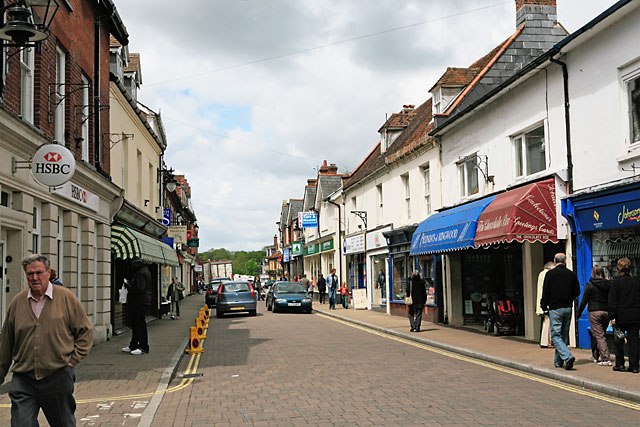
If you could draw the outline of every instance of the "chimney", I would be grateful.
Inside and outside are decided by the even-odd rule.
[[[516,27],[518,27],[525,21],[527,26],[538,27],[550,27],[549,22],[553,24],[551,27],[556,24],[557,20],[556,0],[515,0],[516,6]]]
[[[319,170],[319,174],[327,174],[328,168],[327,162],[328,161],[324,160],[323,164],[320,168]]]
[[[307,186],[315,187],[317,184],[317,179],[308,179],[307,182]]]
[[[415,107],[415,105],[414,105],[408,104],[410,105],[403,105],[403,108],[401,112],[407,114],[405,113],[409,113],[413,111],[414,111]]]
[[[278,244],[278,239],[276,234],[274,234],[274,246],[276,246],[277,248]]]
[[[328,168],[327,174],[330,175],[337,175],[337,173],[338,167],[334,164],[333,163],[329,165]]]

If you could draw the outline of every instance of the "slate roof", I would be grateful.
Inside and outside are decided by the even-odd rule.
[[[308,185],[306,186],[305,187],[305,194],[303,204],[303,210],[307,209],[309,208],[311,204],[315,203],[315,200],[317,191],[317,187]]]
[[[320,188],[322,196],[326,198],[337,190],[342,186],[342,175],[318,175],[318,188]]]
[[[288,211],[289,207],[288,203],[283,203],[281,210],[280,222],[279,229],[282,230],[284,229],[285,225],[285,221]]]
[[[291,222],[295,219],[297,219],[298,213],[302,211],[303,205],[303,200],[301,199],[290,199],[289,206],[287,225],[291,224]]]

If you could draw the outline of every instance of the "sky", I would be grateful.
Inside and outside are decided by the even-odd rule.
[[[389,115],[400,110],[404,104],[420,105],[430,97],[428,91],[449,66],[467,67],[515,32],[515,0],[189,0],[182,2],[163,0],[114,0],[128,32],[130,52],[140,53],[142,82],[137,100],[161,114],[169,143],[164,157],[168,166],[185,175],[191,187],[192,204],[199,224],[200,253],[215,247],[233,250],[258,250],[273,243],[283,200],[302,198],[307,178],[315,178],[322,161],[337,164],[341,173],[352,172],[378,142],[378,130]],[[571,33],[611,6],[614,0],[558,0],[558,21]]]

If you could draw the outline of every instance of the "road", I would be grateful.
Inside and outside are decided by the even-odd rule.
[[[427,346],[358,327],[317,314],[270,313],[260,304],[258,317],[240,316],[212,318],[204,346],[206,351],[197,358],[184,357],[178,372],[196,372],[203,375],[187,382],[177,379],[169,385],[173,392],[164,395],[153,419],[152,426],[266,425],[347,426],[392,425],[602,425],[640,425],[640,413],[625,402],[548,380],[434,349]]]

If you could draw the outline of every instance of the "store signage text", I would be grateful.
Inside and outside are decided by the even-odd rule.
[[[343,242],[343,253],[346,254],[364,252],[365,242],[365,237],[363,233],[359,235],[353,236],[345,238]]]
[[[298,212],[298,221],[301,227],[305,228],[310,227],[318,227],[319,225],[318,220],[318,216],[316,212]]]
[[[45,186],[54,187],[60,186],[67,182],[73,177],[75,170],[75,159],[71,151],[62,145],[54,144],[46,144],[39,148],[33,156],[31,163],[32,174],[37,182]]]
[[[96,212],[99,210],[99,197],[85,189],[71,182],[67,182],[54,190],[54,193],[64,197],[78,204],[86,207]]]

